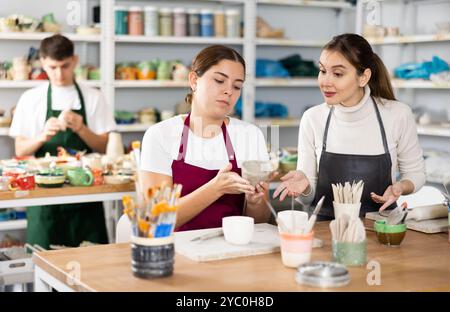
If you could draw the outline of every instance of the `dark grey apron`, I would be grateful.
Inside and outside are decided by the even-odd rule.
[[[392,183],[391,170],[392,164],[390,156],[384,127],[379,110],[374,98],[372,97],[381,134],[382,141],[385,153],[378,155],[363,155],[341,154],[327,152],[326,147],[328,130],[334,107],[330,108],[325,128],[323,140],[323,147],[320,159],[317,186],[314,202],[314,206],[324,194],[325,198],[324,204],[320,212],[321,220],[334,218],[334,214],[332,202],[333,200],[332,184],[364,180],[364,188],[361,201],[360,217],[364,217],[366,212],[378,211],[382,204],[375,203],[371,198],[370,193],[373,192],[381,196]],[[395,207],[394,203],[390,208]]]

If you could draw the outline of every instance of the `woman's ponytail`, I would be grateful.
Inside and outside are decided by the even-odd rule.
[[[383,98],[389,100],[396,100],[392,86],[389,72],[380,58],[376,53],[373,53],[372,60],[372,64],[370,67],[372,71],[372,75],[369,82],[369,86],[371,90],[371,94],[375,97],[379,98]]]

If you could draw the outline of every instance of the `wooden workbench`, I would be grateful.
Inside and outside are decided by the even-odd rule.
[[[298,285],[295,280],[295,270],[282,266],[280,253],[201,263],[195,262],[176,254],[173,276],[150,280],[140,279],[133,276],[131,270],[130,244],[112,244],[88,247],[53,251],[40,252],[33,255],[33,260],[36,266],[36,286],[38,290],[49,289],[48,285],[60,290],[95,291],[157,291],[161,292],[190,291],[317,291],[322,289]],[[365,266],[349,268],[351,280],[349,286],[326,290],[334,291],[450,291],[450,247],[447,234],[425,234],[409,230],[400,248],[381,246],[377,241],[374,232],[368,231],[368,261],[378,261],[381,272],[381,285],[368,286],[367,277],[371,270]],[[324,247],[313,251],[312,260],[322,260],[329,261],[331,257],[331,240],[328,222],[319,222],[315,228],[316,237],[324,240]],[[80,277],[73,280],[74,270],[78,265],[80,269]]]

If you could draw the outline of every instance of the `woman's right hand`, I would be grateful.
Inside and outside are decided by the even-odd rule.
[[[60,123],[58,119],[54,117],[50,117],[46,122],[44,128],[44,130],[39,137],[39,140],[44,143],[49,141],[57,132],[61,130]]]
[[[291,171],[279,179],[282,181],[273,194],[273,199],[280,195],[280,201],[283,201],[286,196],[292,196],[297,197],[302,193],[308,188],[310,184],[308,179],[302,171]]]
[[[211,181],[212,185],[217,192],[221,195],[228,194],[239,194],[244,193],[252,195],[255,193],[255,187],[251,185],[248,181],[240,176],[236,173],[231,171],[232,167],[232,163],[228,163],[228,165],[220,170],[215,177]]]

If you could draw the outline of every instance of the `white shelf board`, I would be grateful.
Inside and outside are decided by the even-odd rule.
[[[188,81],[183,81],[163,80],[116,80],[113,85],[117,88],[184,88],[189,86]]]
[[[18,88],[31,88],[39,86],[48,82],[47,80],[26,80],[22,81],[4,80],[0,80],[0,88],[8,89],[11,88],[11,89]],[[80,83],[78,84],[94,87],[100,87],[101,82],[97,80],[81,80],[76,82]]]
[[[318,85],[317,78],[259,78],[255,80],[255,86],[258,87],[318,87]]]
[[[24,32],[0,32],[0,40],[18,40],[35,41],[39,41],[45,38],[53,35],[53,33],[43,32],[30,33]],[[74,33],[63,33],[62,35],[68,37],[71,41],[88,42],[100,42],[102,36],[98,35],[81,35]]]
[[[300,119],[296,118],[256,118],[254,122],[255,125],[260,126],[278,126],[283,128],[292,127],[298,127],[300,122]]]
[[[116,128],[116,130],[123,133],[126,132],[144,132],[152,125],[146,124],[118,124]]]
[[[303,47],[307,47],[322,48],[326,43],[326,41],[310,40],[301,40],[282,38],[257,38],[256,41],[256,45],[263,46],[286,46]]]
[[[0,127],[0,136],[8,136],[9,134],[9,129],[11,128],[7,127]]]
[[[443,42],[450,41],[450,34],[426,34],[424,35],[417,35],[401,36],[397,36],[374,38],[366,37],[367,41],[373,45],[402,44],[415,43],[438,42]]]
[[[219,44],[240,45],[244,44],[243,38],[229,38],[207,37],[169,37],[157,36],[153,37],[145,36],[118,35],[117,35],[115,37],[115,42],[134,43],[147,43],[170,44]]]
[[[297,6],[316,7],[323,8],[344,9],[348,9],[355,8],[351,4],[347,2],[329,1],[318,1],[298,0],[256,0],[257,4],[280,5],[293,6]]]
[[[20,219],[20,220],[0,221],[0,231],[6,231],[15,230],[26,229],[27,225],[27,220],[25,219]]]
[[[427,80],[417,79],[406,80],[398,79],[392,79],[392,84],[394,88],[401,88],[422,89],[450,89],[450,81],[448,82],[435,82]]]
[[[417,131],[419,135],[430,136],[449,137],[450,137],[450,127],[447,127],[435,125],[425,125],[427,126],[421,125],[417,125]]]

